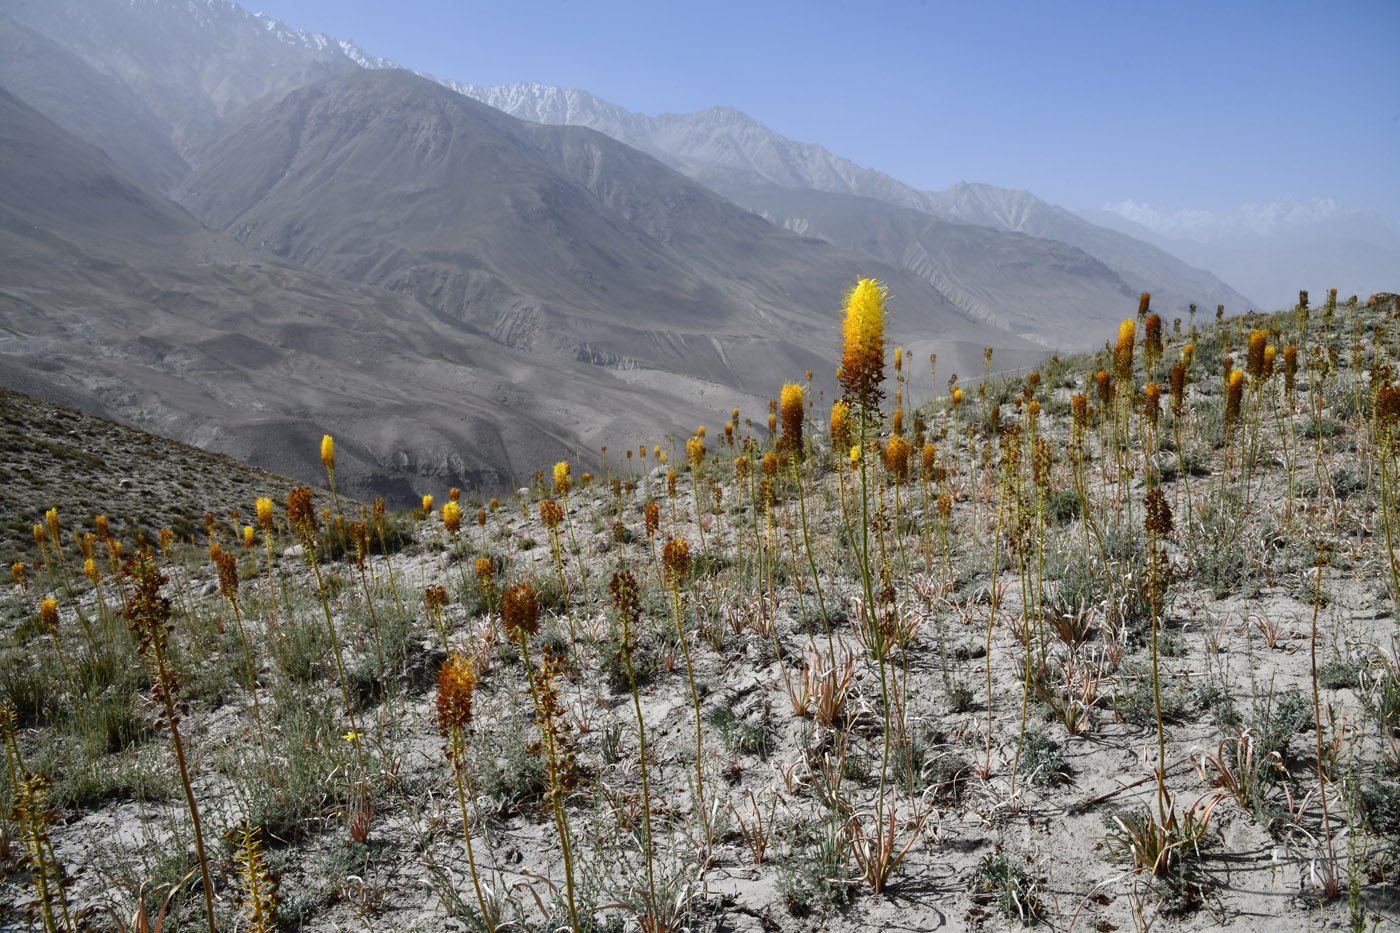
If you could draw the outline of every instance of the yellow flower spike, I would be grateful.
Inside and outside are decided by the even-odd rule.
[[[321,459],[324,467],[328,469],[334,469],[334,443],[331,435],[325,434],[322,439],[321,446]]]
[[[49,597],[42,600],[40,606],[40,619],[45,632],[51,635],[56,631],[59,621],[58,606],[56,598]]]
[[[461,525],[461,517],[460,506],[457,501],[450,500],[441,507],[441,517],[446,530],[455,537],[459,533]]]
[[[1246,360],[1246,373],[1253,382],[1264,379],[1265,356],[1267,337],[1267,331],[1260,329],[1256,329],[1251,332],[1248,341],[1248,348]]]
[[[847,446],[850,440],[849,429],[850,406],[844,400],[837,400],[832,406],[830,421],[831,444],[835,450]]]
[[[45,518],[48,537],[54,544],[57,547],[61,545],[61,526],[56,508],[51,508],[45,513]]]
[[[850,461],[853,466],[859,463],[861,458],[861,449],[860,445],[853,445],[850,449]]]
[[[963,402],[963,393],[961,388],[954,388],[952,395],[952,401],[955,408]]]
[[[245,525],[243,531],[243,536],[245,548],[250,549],[254,546],[255,540],[255,531],[252,525]]]
[[[1225,421],[1227,426],[1239,419],[1244,379],[1244,372],[1235,368],[1230,374],[1228,382],[1225,417]]]
[[[883,395],[885,339],[884,335],[887,289],[874,279],[861,279],[847,296],[843,329],[843,353],[837,376],[844,396],[868,416],[877,412]]]
[[[259,497],[256,501],[256,511],[259,524],[265,531],[270,532],[273,527],[273,504],[271,499],[267,497]]]
[[[553,478],[556,494],[567,497],[571,487],[571,465],[566,461],[558,461],[553,468]]]
[[[1134,321],[1130,319],[1125,319],[1120,326],[1118,339],[1114,354],[1115,375],[1120,383],[1126,384],[1132,379],[1134,346],[1136,327]]]
[[[422,496],[422,510],[425,518],[431,514],[433,509],[433,496],[429,494]]]

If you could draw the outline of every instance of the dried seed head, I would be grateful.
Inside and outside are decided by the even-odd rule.
[[[803,390],[799,384],[789,383],[783,386],[780,393],[780,406],[783,432],[781,442],[782,448],[800,457],[803,447],[803,425],[805,412]]]
[[[288,493],[287,502],[287,514],[292,527],[304,542],[314,538],[318,531],[318,526],[312,499],[312,491],[304,486],[299,486]]]
[[[654,537],[659,529],[659,504],[654,501],[648,501],[644,507],[644,518],[645,532],[648,538]]]
[[[1148,314],[1150,307],[1150,303],[1151,297],[1150,292],[1143,292],[1140,296],[1138,311],[1138,318],[1143,318]]]
[[[1383,442],[1387,444],[1392,443],[1397,425],[1400,421],[1400,386],[1394,385],[1385,385],[1378,389],[1376,403],[1376,416]]]
[[[324,467],[329,470],[334,470],[334,443],[331,435],[325,434],[322,439],[321,446],[321,459]]]
[[[925,443],[922,448],[921,454],[923,474],[924,478],[932,478],[937,454],[937,450],[934,444],[930,443]]]
[[[477,517],[477,523],[479,527],[484,527],[487,520],[487,512],[484,508],[478,510]]]
[[[1160,486],[1153,486],[1147,493],[1145,497],[1146,516],[1144,522],[1144,526],[1147,531],[1159,537],[1166,537],[1171,535],[1173,530],[1173,519],[1170,506]]]
[[[463,660],[460,655],[454,655],[450,660],[444,663],[438,678],[438,694],[436,702],[436,716],[439,732],[446,739],[458,737],[469,728],[472,717],[472,698],[476,683],[476,676],[469,662]]]
[[[527,582],[521,582],[507,589],[504,595],[502,607],[503,626],[507,634],[512,640],[533,637],[538,630],[539,599],[532,586]]]
[[[952,499],[949,493],[945,492],[939,495],[937,502],[937,509],[940,516],[945,521],[950,518],[952,507]]]
[[[1053,461],[1053,451],[1050,443],[1043,438],[1037,437],[1031,456],[1032,475],[1034,484],[1044,493],[1049,491]]]
[[[609,584],[610,591],[614,608],[617,613],[625,635],[629,635],[640,625],[641,608],[637,581],[630,571],[623,569],[613,574]]]
[[[1075,432],[1082,435],[1087,430],[1089,423],[1089,408],[1086,394],[1073,394],[1071,405],[1072,409],[1072,425]]]
[[[1101,405],[1106,407],[1113,400],[1113,393],[1112,376],[1107,370],[1100,370],[1096,375],[1096,382],[1097,394]]]
[[[891,416],[891,430],[894,435],[903,435],[903,411],[899,408],[895,408]]]
[[[690,559],[688,543],[682,539],[672,539],[663,547],[663,565],[665,569],[667,581],[676,588],[689,569]]]
[[[1297,346],[1289,345],[1284,347],[1284,386],[1286,395],[1291,396],[1294,391],[1298,365],[1297,352]]]
[[[1149,360],[1156,360],[1162,352],[1162,333],[1161,318],[1155,313],[1151,313],[1146,316],[1144,324],[1144,336],[1143,343],[1145,357]]]
[[[355,550],[356,564],[362,568],[369,551],[369,534],[367,525],[363,522],[352,522],[347,527],[347,534]]]
[[[553,532],[564,518],[563,509],[553,498],[540,501],[539,509],[542,520],[548,530]]]
[[[213,555],[218,572],[220,592],[223,596],[231,601],[236,601],[239,581],[237,567],[237,559],[231,554],[221,550]]]
[[[1186,368],[1180,360],[1173,364],[1170,374],[1170,392],[1172,400],[1171,407],[1173,412],[1179,417],[1183,411]]]
[[[492,561],[486,557],[481,557],[476,560],[475,571],[478,580],[484,583],[490,583],[494,575],[494,566]]]

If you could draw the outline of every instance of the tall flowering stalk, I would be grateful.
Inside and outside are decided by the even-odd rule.
[[[550,790],[550,802],[561,844],[566,882],[566,892],[572,927],[576,931],[580,928],[576,909],[571,837],[564,803],[564,794],[570,770],[570,755],[564,740],[562,713],[552,681],[558,670],[552,654],[546,650],[538,672],[531,665],[528,642],[539,630],[539,598],[529,583],[520,583],[508,589],[503,596],[502,623],[507,636],[519,645],[536,711],[536,721],[541,731],[541,745],[545,754]]]
[[[646,853],[649,909],[654,913],[659,906],[656,900],[648,763],[645,727],[633,663],[633,655],[636,635],[641,623],[641,611],[638,583],[630,571],[623,569],[613,574],[610,583],[610,591],[621,630],[619,650],[627,674],[639,730],[639,759],[641,770],[643,815],[646,838]]]
[[[243,647],[250,692],[252,696],[259,741],[266,762],[265,742],[255,673],[252,661],[250,645],[242,619],[238,596],[239,581],[236,557],[222,550],[218,545],[214,544],[211,549],[211,555],[216,567],[221,595],[230,602]]]
[[[125,569],[134,582],[132,593],[125,606],[123,616],[129,625],[140,656],[147,666],[153,698],[164,710],[163,724],[169,729],[188,809],[192,819],[194,839],[202,878],[207,923],[210,933],[216,933],[212,886],[204,845],[199,811],[191,785],[179,728],[181,717],[188,714],[188,706],[178,702],[179,680],[169,661],[170,600],[160,595],[160,588],[168,580],[156,567],[153,553],[146,547]]]
[[[329,600],[319,568],[317,556],[318,528],[310,489],[303,486],[293,490],[288,494],[287,511],[289,522],[300,539],[303,546],[303,554],[316,581],[324,614],[331,640],[338,679],[355,748],[360,774],[364,775],[364,768],[360,729],[357,725],[345,678],[338,636],[329,604]]]
[[[783,433],[780,442],[780,449],[784,450],[795,460],[800,460],[804,457],[803,428],[805,413],[802,387],[794,383],[787,383],[782,387],[780,395],[780,408]]]
[[[436,702],[436,718],[439,732],[443,740],[443,751],[453,769],[458,795],[470,872],[483,921],[491,933],[495,930],[492,913],[488,911],[479,880],[474,858],[466,799],[466,756],[472,716],[472,698],[476,683],[476,677],[471,665],[455,654],[441,669],[438,680],[438,694]]]
[[[676,632],[683,650],[696,720],[696,772],[699,807],[707,844],[710,836],[710,828],[704,802],[703,756],[700,707],[691,658],[681,621],[680,587],[690,567],[690,556],[688,544],[682,539],[673,539],[664,546],[662,559],[667,582],[672,594]]]
[[[255,504],[258,524],[263,533],[267,563],[268,589],[272,610],[272,623],[280,641],[280,630],[278,620],[278,608],[276,598],[276,588],[272,555],[272,538],[276,528],[272,500],[268,497],[258,497]]]
[[[576,538],[568,503],[568,497],[573,485],[570,464],[566,461],[558,461],[553,468],[553,476],[555,491],[563,501],[563,509],[570,539],[570,545],[576,556],[583,598],[584,611],[587,612],[590,601],[586,570]]]

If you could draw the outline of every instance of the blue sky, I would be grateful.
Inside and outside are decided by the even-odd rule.
[[[1332,198],[1400,225],[1400,54],[1400,2],[1049,2],[793,2],[538,0],[530,4],[460,0],[247,0],[246,5],[298,27],[353,39],[366,50],[437,75],[485,85],[529,81],[581,88],[641,113],[684,112],[718,104],[734,106],[788,137],[812,142],[919,187],[937,189],[964,180],[1024,189],[1073,209],[1132,199],[1166,210],[1220,210],[1285,198]]]

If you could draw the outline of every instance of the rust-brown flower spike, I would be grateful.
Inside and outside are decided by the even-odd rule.
[[[515,585],[506,590],[502,606],[503,624],[508,637],[517,641],[522,637],[532,637],[538,630],[539,600],[532,586],[526,581]]]
[[[681,539],[672,539],[663,547],[663,564],[668,582],[674,587],[679,586],[680,581],[688,571],[690,563],[689,548],[687,542]]]

